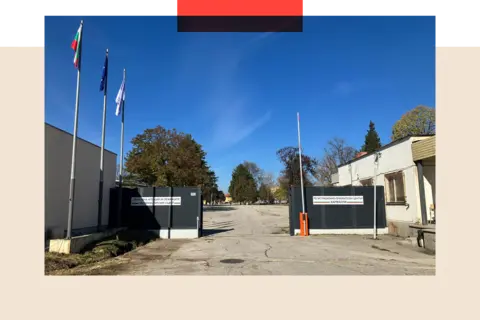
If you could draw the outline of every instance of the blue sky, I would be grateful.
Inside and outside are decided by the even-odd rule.
[[[99,85],[106,47],[110,52],[106,148],[118,154],[120,147],[120,118],[115,116],[115,98],[122,79],[123,68],[127,69],[127,84],[125,118],[125,152],[131,148],[130,140],[145,129],[159,125],[189,133],[205,148],[208,162],[218,175],[220,189],[227,190],[233,167],[246,160],[255,162],[263,169],[277,175],[282,168],[274,153],[281,147],[297,145],[296,111],[300,112],[302,144],[306,154],[321,157],[327,141],[335,136],[343,138],[354,147],[361,147],[370,120],[374,121],[383,144],[390,142],[391,127],[402,114],[420,104],[435,107],[435,17],[304,17],[304,33],[176,33],[176,17],[48,17],[45,22],[45,122],[73,133],[76,76],[70,44],[82,18],[84,25],[79,124],[79,137],[100,145],[103,98]]]

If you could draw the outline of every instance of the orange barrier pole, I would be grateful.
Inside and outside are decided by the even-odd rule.
[[[299,214],[300,230],[300,236],[304,236],[305,235],[304,232],[303,214],[303,212],[300,212]]]

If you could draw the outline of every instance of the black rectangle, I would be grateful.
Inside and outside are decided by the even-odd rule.
[[[478,26],[478,21],[480,21],[480,8],[449,8],[447,9],[440,9],[440,40],[480,40],[480,29]]]
[[[197,229],[199,226],[199,220],[202,215],[201,189],[196,187],[172,188],[172,197],[181,197],[181,205],[172,205],[171,220],[170,222],[170,205],[155,206],[149,205],[132,206],[131,201],[132,197],[170,197],[170,187],[146,187],[132,189],[128,188],[122,188],[122,199],[121,226],[131,229],[144,230],[153,230],[168,229],[170,224],[172,229]],[[111,189],[110,206],[110,226],[115,227],[120,226],[117,211],[116,201],[119,188]]]
[[[374,192],[374,187],[307,187],[304,192],[305,196],[305,209],[308,214],[309,222],[309,229],[362,229],[373,228]],[[290,234],[293,235],[293,229],[299,229],[299,214],[302,210],[301,191],[300,187],[292,187],[290,190],[290,202],[289,206],[290,224]],[[327,196],[353,196],[351,195],[363,196],[364,201],[363,205],[313,205],[313,197],[322,195]],[[377,228],[384,228],[387,226],[383,186],[377,186],[376,204],[377,208]]]
[[[197,229],[197,217],[201,216],[198,199],[200,190],[197,188],[186,188],[173,188],[173,196],[176,197],[180,196],[182,200],[181,206],[173,206],[172,225],[175,229]]]
[[[303,16],[177,16],[177,31],[180,32],[303,32]]]

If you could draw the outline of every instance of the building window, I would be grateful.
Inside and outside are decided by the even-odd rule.
[[[386,174],[385,177],[385,184],[386,200],[387,204],[405,204],[406,200],[404,182],[404,177],[403,172],[394,172],[396,173]]]
[[[360,184],[363,186],[373,186],[373,179],[371,178],[369,179],[365,179],[360,181]]]

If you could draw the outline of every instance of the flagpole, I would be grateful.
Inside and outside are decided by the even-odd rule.
[[[121,103],[121,118],[122,116],[121,123],[121,136],[120,157],[119,182],[119,189],[118,208],[119,218],[121,222],[122,202],[122,196],[123,164],[123,157],[124,135],[124,116],[125,102],[125,98],[124,100],[122,96]],[[126,70],[125,68],[123,72],[124,85],[125,85],[124,89],[125,91],[126,83]]]
[[[72,150],[71,171],[69,193],[69,208],[68,212],[67,233],[66,238],[71,239],[72,224],[73,218],[74,204],[75,182],[76,160],[77,139],[78,127],[79,100],[80,92],[81,61],[82,57],[81,50],[82,52],[83,32],[83,20],[81,20],[81,27],[82,27],[78,46],[79,48],[77,74],[76,99],[75,105],[74,124]]]
[[[103,107],[102,130],[101,146],[100,161],[100,173],[99,190],[98,207],[97,230],[100,231],[102,223],[103,199],[104,174],[104,148],[105,142],[106,120],[107,98],[108,67],[108,47],[106,50],[106,58],[104,67],[105,69],[104,71],[105,73],[103,81],[104,81],[103,86],[104,96]]]
[[[301,148],[300,129],[300,119],[298,111],[297,114],[298,138],[299,158],[300,170],[301,190],[302,204],[302,212],[304,216],[303,225],[304,223],[304,234],[306,235],[308,234],[306,228],[307,213],[305,211],[305,205],[304,190],[303,177],[302,156]]]

